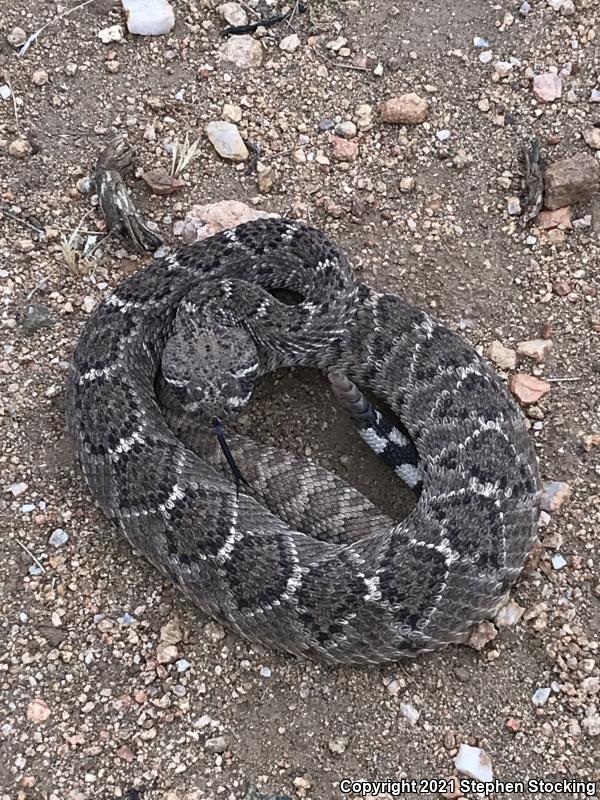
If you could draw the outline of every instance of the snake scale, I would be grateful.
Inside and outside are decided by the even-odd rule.
[[[271,219],[249,222],[155,260],[122,283],[91,315],[76,347],[67,384],[67,421],[85,479],[99,505],[135,548],[188,595],[205,613],[251,639],[292,654],[329,661],[362,664],[386,662],[464,640],[471,626],[493,613],[516,579],[535,540],[540,503],[537,464],[523,415],[496,375],[471,346],[436,319],[394,294],[379,292],[356,280],[342,251],[323,233],[295,220]],[[416,454],[409,472],[419,497],[413,510],[401,521],[391,521],[351,486],[313,462],[229,433],[227,442],[246,481],[237,488],[209,421],[217,415],[226,427],[247,403],[255,380],[270,371],[289,366],[313,367],[330,375],[334,390],[354,415],[359,432],[380,455],[395,437],[399,453]],[[365,400],[364,390],[379,399],[401,422],[389,423]]]

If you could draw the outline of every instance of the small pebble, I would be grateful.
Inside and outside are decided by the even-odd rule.
[[[212,753],[221,753],[228,749],[229,745],[229,739],[225,736],[218,736],[209,739],[205,741],[204,746],[205,750]]]
[[[583,446],[585,451],[589,453],[595,448],[600,447],[600,434],[590,434],[583,437]]]
[[[594,714],[585,717],[582,723],[582,726],[588,736],[592,737],[596,737],[600,735],[600,714]]]
[[[522,404],[527,406],[535,404],[546,394],[550,391],[551,385],[547,382],[539,379],[534,376],[523,373],[518,373],[512,376],[510,386],[512,392]]]
[[[30,304],[25,307],[24,311],[20,317],[19,322],[20,326],[26,335],[30,335],[41,329],[51,327],[56,323],[56,319],[47,306],[42,304]]]
[[[550,696],[551,692],[551,687],[542,687],[537,689],[532,697],[532,702],[535,706],[540,707],[545,705]]]
[[[458,771],[476,780],[484,782],[491,782],[494,778],[491,760],[488,754],[482,749],[462,743],[455,759],[455,766]]]
[[[69,536],[67,532],[60,528],[56,528],[53,532],[49,538],[49,544],[56,548],[60,547],[68,542]]]
[[[349,162],[355,160],[358,154],[358,149],[359,147],[357,143],[340,137],[333,137],[333,155],[336,160],[339,161]]]
[[[217,152],[222,158],[236,162],[244,161],[248,159],[250,154],[235,124],[223,121],[214,121],[207,124],[206,128],[206,132],[211,143]]]
[[[495,619],[496,626],[504,627],[514,627],[520,620],[524,613],[525,609],[514,601],[510,599],[506,604],[501,607],[496,614]]]
[[[231,26],[245,26],[248,22],[248,17],[246,12],[238,2],[226,2],[220,5],[219,5],[217,9],[221,17]]]
[[[341,737],[333,739],[328,742],[328,747],[330,751],[335,754],[343,754],[347,747],[348,742],[346,738]]]
[[[555,554],[552,558],[552,565],[554,570],[560,570],[567,566],[567,560],[560,554]]]
[[[357,126],[353,122],[348,120],[339,123],[335,126],[334,131],[336,135],[346,139],[353,139],[357,134]]]
[[[555,73],[548,72],[540,75],[536,75],[533,80],[533,93],[536,99],[542,103],[549,103],[561,97],[562,93],[562,79]]]
[[[109,44],[113,42],[117,42],[122,40],[124,35],[123,29],[121,25],[116,24],[98,31],[97,35],[104,44]]]
[[[76,187],[78,192],[83,195],[87,195],[92,193],[94,189],[94,182],[90,176],[85,176],[77,180]]]
[[[33,84],[37,86],[41,86],[46,85],[49,81],[49,76],[47,72],[43,69],[39,69],[34,71],[31,79]]]
[[[160,630],[160,641],[166,644],[176,645],[183,640],[183,633],[179,624],[176,620],[171,620],[163,625]]]
[[[504,78],[508,77],[511,73],[514,65],[510,62],[503,61],[499,61],[495,63],[494,68],[496,73],[500,78]]]
[[[280,43],[279,47],[282,51],[292,53],[296,51],[299,47],[301,43],[299,36],[294,33],[283,38]]]
[[[519,216],[522,212],[521,204],[519,198],[515,196],[508,198],[507,205],[507,210],[509,215],[514,216]]]
[[[561,508],[566,503],[570,500],[572,493],[571,487],[567,482],[553,481],[544,482],[541,504],[542,509],[547,512],[554,512]]]
[[[557,208],[552,210],[541,211],[536,218],[536,225],[543,230],[548,230],[559,227],[564,230],[568,230],[572,228],[571,217],[571,206],[566,206],[561,208]]]
[[[520,354],[532,359],[538,363],[542,363],[554,347],[552,340],[546,339],[535,339],[531,340],[522,341],[517,344],[517,352]]]
[[[565,16],[571,16],[575,14],[576,8],[573,0],[547,0],[549,6],[555,11],[560,13]]]
[[[225,121],[236,124],[242,120],[243,112],[241,107],[237,105],[226,103],[223,107],[222,116]]]
[[[176,646],[159,642],[156,648],[156,658],[159,664],[167,665],[175,662],[178,658],[179,654]]]
[[[423,122],[427,118],[429,105],[428,101],[415,93],[410,93],[392,98],[382,104],[380,111],[381,118],[383,122],[392,124],[411,125],[415,125]]]
[[[368,104],[360,104],[356,109],[355,113],[356,123],[359,130],[364,131],[372,130],[373,124],[373,107]]]
[[[27,719],[36,724],[41,724],[47,720],[51,715],[51,711],[45,701],[41,698],[36,698],[28,704],[26,713]]]
[[[589,201],[597,193],[600,182],[600,165],[595,157],[587,152],[578,152],[574,156],[551,163],[544,171],[545,192],[544,197],[544,205],[547,210],[555,210],[575,204]]]
[[[503,345],[502,342],[496,340],[492,342],[488,350],[489,357],[499,368],[506,370],[511,370],[515,369],[517,360],[515,351]]]
[[[480,652],[486,645],[497,637],[498,631],[492,622],[488,621],[483,621],[473,628],[468,641],[468,645]]]
[[[177,177],[170,174],[165,167],[156,167],[158,168],[143,172],[141,177],[146,183],[154,194],[161,196],[171,195],[185,186],[184,181]]]
[[[416,725],[420,717],[421,712],[412,705],[408,703],[400,703],[399,708],[400,714],[406,719],[408,723],[412,726]]]
[[[128,31],[133,34],[145,36],[155,36],[167,34],[174,27],[175,21],[173,8],[167,0],[122,0],[122,4],[126,14]]]
[[[13,28],[7,36],[7,40],[9,44],[13,47],[19,47],[23,45],[27,39],[27,35],[25,31],[21,28],[17,26]]]
[[[600,150],[600,127],[588,127],[583,132],[583,136],[588,146],[595,150]]]
[[[203,630],[205,634],[213,643],[217,643],[223,639],[226,635],[224,628],[219,624],[215,622],[210,622],[205,625]]]
[[[7,491],[11,493],[14,497],[18,497],[24,493],[28,488],[28,484],[24,482],[18,482],[14,483],[8,487]]]
[[[229,62],[240,68],[244,68],[248,69],[258,67],[262,64],[263,52],[261,42],[251,36],[245,35],[229,37],[221,46],[219,52],[220,56],[223,61]]]
[[[9,154],[15,158],[23,160],[32,154],[33,149],[31,144],[25,137],[21,136],[9,142],[8,150]]]

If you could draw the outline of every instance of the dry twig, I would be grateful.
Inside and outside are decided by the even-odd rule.
[[[15,93],[9,76],[7,74],[6,78],[6,82],[10,90],[11,94],[12,101],[14,113],[16,131],[17,135],[20,135],[20,129],[18,111]]]
[[[45,231],[29,222],[14,214],[13,214],[6,209],[0,206],[0,212],[6,217],[19,224],[20,224],[29,229],[35,231],[38,235],[45,236]]]
[[[311,46],[313,51],[319,58],[321,58],[336,68],[340,68],[347,69],[355,71],[364,72],[369,72],[368,68],[342,62],[335,61],[319,51],[315,46]]]
[[[523,185],[523,214],[521,218],[522,225],[526,225],[531,220],[537,216],[543,206],[544,188],[543,165],[541,159],[539,140],[533,139],[529,148],[523,147],[524,174]]]
[[[25,301],[28,302],[32,299],[33,295],[42,288],[47,281],[55,274],[56,270],[52,270],[49,274],[41,279],[30,291],[26,296]]]
[[[100,209],[105,219],[109,231],[117,227],[138,251],[154,251],[162,244],[161,238],[144,222],[127,189],[123,175],[130,167],[133,161],[133,150],[123,138],[119,136],[112,140],[98,158],[94,174]]]
[[[16,541],[19,546],[31,557],[34,562],[41,570],[45,574],[46,570],[42,564],[32,552],[21,540],[17,538]]]

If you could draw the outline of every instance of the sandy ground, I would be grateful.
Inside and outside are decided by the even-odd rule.
[[[7,37],[17,25],[28,35],[67,7],[18,1],[4,7],[0,46],[3,80],[14,94],[0,101],[0,197],[5,216],[0,234],[1,341],[0,368],[1,481],[0,638],[0,800],[81,800],[118,797],[130,800],[186,800],[271,797],[342,798],[339,780],[451,779],[462,742],[485,749],[497,780],[544,779],[561,782],[540,797],[587,797],[569,781],[598,781],[600,587],[598,556],[600,451],[585,438],[598,433],[600,198],[571,210],[584,224],[560,236],[523,228],[507,211],[509,198],[521,192],[521,146],[537,135],[547,163],[581,152],[594,153],[581,136],[600,116],[600,106],[589,101],[598,84],[600,3],[576,0],[574,16],[554,11],[544,0],[532,0],[529,15],[509,2],[323,2],[261,37],[262,65],[244,70],[220,61],[222,18],[211,2],[175,2],[176,24],[170,35],[153,40],[129,35],[106,46],[96,32],[124,21],[118,4],[97,0],[46,29],[21,60]],[[74,248],[103,225],[83,182],[102,148],[114,133],[126,133],[136,149],[139,171],[170,165],[169,144],[200,137],[199,153],[183,173],[184,189],[169,197],[154,196],[140,179],[133,182],[138,202],[171,246],[178,242],[172,228],[193,204],[238,198],[264,210],[302,217],[330,232],[347,251],[362,279],[429,309],[487,353],[493,340],[514,351],[517,341],[550,338],[554,349],[539,366],[519,355],[518,372],[560,379],[528,412],[544,479],[568,482],[573,496],[541,529],[543,548],[512,594],[526,614],[480,651],[464,646],[382,669],[338,669],[300,662],[257,648],[204,619],[124,543],[96,509],[79,476],[63,429],[62,398],[67,362],[87,313],[107,292],[144,262],[115,237],[75,269],[67,264],[59,242],[83,220]],[[245,425],[259,438],[317,458],[398,515],[406,512],[407,495],[376,463],[338,413],[321,378],[303,372],[268,380],[260,387]],[[226,102],[241,107],[241,135],[262,147],[258,172],[270,167],[272,182],[218,157],[203,132],[207,121],[222,119]],[[430,101],[427,121],[411,127],[383,124],[376,111],[383,100],[412,90]],[[562,98],[545,105],[534,100],[529,74],[564,69]],[[336,160],[328,121],[360,123],[351,161]],[[444,783],[417,787],[403,797],[458,796]],[[8,154],[19,132],[31,146],[21,159]],[[277,45],[295,30],[301,45],[291,54]],[[26,308],[35,302],[46,327],[32,325]],[[166,640],[174,642],[177,657],[159,664]],[[543,705],[532,702],[535,691],[546,688]],[[474,36],[489,39],[489,47],[474,48]]]

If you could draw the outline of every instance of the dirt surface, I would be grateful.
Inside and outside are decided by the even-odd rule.
[[[600,449],[585,438],[598,433],[600,198],[571,209],[585,223],[560,236],[523,228],[508,212],[508,199],[521,192],[521,147],[536,135],[548,163],[591,149],[581,135],[600,119],[600,105],[589,102],[599,74],[600,3],[576,0],[574,16],[554,11],[544,0],[532,0],[529,15],[505,0],[415,3],[317,2],[291,23],[301,42],[292,54],[277,45],[294,31],[285,22],[254,38],[263,44],[261,67],[234,68],[219,59],[223,21],[211,2],[175,2],[176,24],[170,35],[154,39],[128,35],[105,46],[96,33],[123,20],[119,4],[98,0],[46,28],[22,59],[7,38],[16,25],[29,34],[67,7],[19,1],[3,5],[0,56],[11,97],[0,100],[0,197],[5,216],[0,234],[1,351],[0,358],[1,517],[0,606],[0,800],[81,800],[116,797],[131,800],[190,800],[273,796],[341,799],[340,780],[447,779],[457,775],[454,758],[463,742],[485,749],[497,780],[544,779],[561,782],[538,797],[596,796],[568,781],[598,781],[600,584],[598,558]],[[301,217],[329,231],[347,251],[361,278],[429,309],[486,353],[495,339],[514,351],[518,341],[548,337],[554,346],[541,365],[519,355],[518,372],[560,379],[528,412],[544,478],[569,483],[573,497],[541,527],[542,549],[512,594],[525,616],[479,651],[465,646],[386,668],[338,669],[292,660],[247,643],[203,618],[124,543],[95,507],[74,465],[64,431],[62,396],[67,363],[87,314],[121,279],[145,263],[115,236],[75,269],[68,265],[59,242],[82,223],[74,248],[104,224],[83,182],[102,147],[119,131],[135,145],[139,171],[170,166],[169,144],[200,137],[199,154],[182,174],[186,187],[170,197],[156,197],[140,179],[132,181],[137,201],[171,247],[179,243],[172,229],[193,204],[239,198],[260,209]],[[323,379],[301,372],[264,381],[244,424],[258,438],[310,455],[356,484],[398,516],[407,511],[408,494],[382,470],[335,408]],[[208,121],[221,119],[225,102],[241,107],[241,135],[262,147],[258,171],[271,167],[274,185],[217,156],[203,131]],[[412,90],[429,101],[428,119],[415,126],[383,124],[377,115],[380,102]],[[352,161],[336,161],[327,122],[360,122]],[[562,97],[550,104],[535,101],[530,74],[565,69]],[[403,797],[456,797],[447,787],[425,786]],[[32,148],[23,159],[8,154],[19,131]],[[26,314],[32,303],[47,324],[38,328]],[[495,63],[518,59],[502,78]],[[538,706],[531,697],[545,687],[550,695]],[[178,651],[160,663],[169,640]],[[488,39],[490,47],[474,48],[474,36]],[[261,17],[281,10],[258,5]]]

